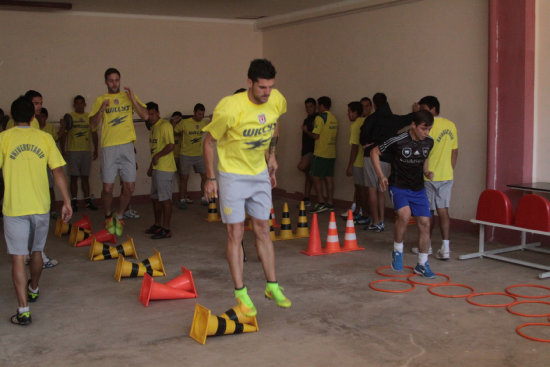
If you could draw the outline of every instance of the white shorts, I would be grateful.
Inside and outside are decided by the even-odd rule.
[[[20,216],[3,216],[4,230],[4,234],[7,246],[8,253],[11,255],[27,255],[33,252],[42,252],[44,248],[48,234],[50,216],[48,212],[47,214],[39,214]]]
[[[365,157],[364,160],[363,170],[364,174],[365,186],[370,187],[376,188],[380,192],[379,181],[378,177],[375,171],[370,157]],[[383,173],[385,177],[389,177],[390,169],[390,164],[382,161],[380,161],[380,165]]]
[[[169,172],[152,169],[152,179],[150,196],[151,198],[162,202],[162,201],[171,200],[172,198],[172,192],[174,172]]]
[[[428,197],[430,205],[430,210],[433,211],[437,209],[447,208],[450,206],[451,194],[453,184],[453,180],[446,181],[425,181],[425,185],[426,193]]]
[[[244,222],[246,213],[255,218],[261,220],[268,220],[272,204],[271,183],[267,169],[256,175],[243,175],[223,172],[219,172],[219,194],[220,210],[223,223],[231,224]]]
[[[101,168],[103,183],[114,183],[117,174],[120,172],[121,181],[126,182],[136,182],[136,157],[134,145],[132,142],[124,144],[111,146],[102,148],[102,152],[101,157],[102,161]]]

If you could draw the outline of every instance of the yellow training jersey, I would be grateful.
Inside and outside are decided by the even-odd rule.
[[[67,133],[67,151],[90,151],[90,133],[89,114],[85,112],[81,114],[76,112],[71,112],[70,114],[73,120],[73,124],[71,129]],[[91,130],[96,131],[97,129]]]
[[[32,127],[38,129],[40,129],[38,119],[37,121],[36,117],[33,117],[30,123],[30,127]],[[6,130],[15,127],[15,123],[13,119],[11,118],[10,118],[7,123],[6,126]]]
[[[273,89],[268,101],[262,104],[255,104],[250,101],[247,93],[240,93],[223,98],[215,108],[212,121],[204,127],[204,131],[210,132],[213,138],[217,140],[217,148],[219,159],[218,169],[223,172],[247,175],[256,175],[266,169],[265,153],[268,148],[279,118],[287,109],[286,100],[278,90]]]
[[[174,149],[173,151],[175,160],[176,158],[177,160],[179,156],[181,151],[181,147],[182,135],[181,133],[176,133],[175,130],[175,125],[174,127]]]
[[[181,142],[181,149],[178,153],[182,155],[191,156],[202,156],[203,140],[202,138],[204,133],[205,132],[201,130],[208,124],[208,120],[204,119],[198,122],[193,118],[188,118],[181,121],[176,125],[175,130],[175,134],[183,134],[183,138]]]
[[[46,167],[52,169],[66,165],[51,135],[38,129],[18,126],[0,133],[0,165],[2,169],[5,185],[3,208],[3,214],[7,216],[19,216],[48,213],[50,209],[50,197],[48,179]]]
[[[353,164],[354,167],[363,167],[363,163],[364,153],[363,149],[360,143],[360,131],[361,127],[364,123],[365,117],[359,117],[354,121],[353,121],[350,127],[350,142],[349,140],[350,145],[358,145],[358,150],[356,158]]]
[[[174,144],[174,136],[172,124],[168,120],[160,119],[151,127],[150,138],[150,146],[151,156],[153,156],[164,149],[169,144]],[[176,166],[173,151],[159,158],[158,164],[151,167],[156,170],[170,172],[176,172]]]
[[[434,139],[434,145],[429,155],[429,170],[434,173],[433,181],[442,181],[453,180],[453,170],[451,160],[452,150],[458,149],[458,140],[456,127],[454,123],[445,118],[435,116],[433,126],[429,135]]]
[[[335,116],[328,110],[317,115],[314,121],[314,128],[312,133],[319,135],[319,138],[315,140],[314,156],[325,158],[336,158],[336,142],[338,127],[338,122]]]
[[[94,116],[101,108],[103,101],[108,100],[109,104],[104,110],[102,118],[101,147],[105,147],[124,144],[136,141],[136,135],[133,120],[133,107],[132,102],[126,92],[122,92],[115,94],[105,94],[96,98],[89,115]],[[136,95],[134,95],[136,100],[141,106],[146,107],[139,99]]]
[[[58,135],[57,130],[54,126],[54,125],[48,122],[47,121],[42,129],[41,127],[41,130],[50,134],[57,143],[58,140]]]

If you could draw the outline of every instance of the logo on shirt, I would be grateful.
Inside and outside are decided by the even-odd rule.
[[[430,148],[428,147],[422,147],[422,152],[424,157],[428,157],[430,150]]]
[[[265,124],[267,120],[265,114],[261,114],[259,115],[258,116],[258,120],[261,124]]]
[[[114,119],[107,123],[110,124],[112,124],[110,125],[115,126],[124,122],[128,116],[124,116],[122,117],[118,117]]]
[[[13,159],[14,160],[22,153],[27,151],[35,154],[41,159],[45,157],[45,155],[43,151],[38,147],[32,144],[22,144],[18,146],[10,153],[9,158]]]
[[[256,149],[264,145],[272,139],[270,138],[265,139],[250,142],[246,142],[244,143],[251,146],[247,149],[249,150]]]
[[[83,137],[87,135],[87,132],[77,132],[75,135],[75,137]]]
[[[409,158],[412,154],[412,149],[410,147],[406,147],[402,149],[402,154],[405,158]]]
[[[192,144],[199,143],[201,140],[201,138],[193,138],[192,140],[191,138],[191,142]]]

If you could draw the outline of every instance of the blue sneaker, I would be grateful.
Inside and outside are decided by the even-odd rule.
[[[415,273],[420,275],[425,278],[431,279],[435,278],[435,275],[431,270],[427,261],[424,265],[417,264],[414,270]]]
[[[401,252],[397,251],[393,251],[392,254],[392,261],[391,266],[393,270],[401,272],[404,268],[403,267],[402,257],[403,255]]]

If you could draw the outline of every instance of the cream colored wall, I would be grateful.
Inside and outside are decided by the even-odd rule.
[[[279,143],[279,186],[290,192],[303,191],[303,180],[296,168],[300,153],[301,127],[304,116],[303,100],[307,97],[331,96],[333,103],[332,110],[340,122],[338,138],[335,180],[336,184],[335,198],[352,200],[352,179],[345,176],[345,169],[349,155],[349,122],[347,118],[347,103],[381,91],[386,93],[394,113],[403,114],[408,113],[413,102],[430,93],[438,97],[442,106],[441,115],[457,123],[459,138],[459,155],[451,208],[451,217],[467,220],[474,215],[478,196],[484,187],[486,166],[487,55],[488,39],[488,2],[478,0],[426,0],[419,2],[268,30],[264,31],[263,47],[265,56],[273,61],[278,70],[277,86],[287,98],[288,112],[281,120],[281,139]]]
[[[550,2],[546,1],[536,1],[535,38],[535,88],[534,137],[533,178],[534,182],[541,181],[546,182],[550,182],[550,165],[548,143],[550,140],[550,124],[547,117],[550,116],[550,105],[547,100],[550,98],[550,71],[548,67],[548,61],[550,57],[550,45],[547,43],[550,38],[550,24],[546,21],[550,15]]]
[[[86,97],[89,109],[97,96],[107,91],[102,79],[105,69],[112,66],[118,68],[122,74],[121,85],[131,87],[144,103],[153,99],[160,105],[161,115],[168,116],[175,110],[191,114],[195,103],[202,102],[210,114],[219,99],[246,85],[246,73],[249,61],[261,55],[261,32],[254,32],[250,22],[230,23],[164,18],[110,17],[89,15],[69,15],[62,13],[38,13],[0,11],[0,107],[7,112],[14,98],[30,89],[36,89],[44,95],[44,106],[49,109],[51,120],[56,121],[72,108],[72,98],[78,93]],[[141,121],[136,124],[139,169],[136,188],[136,195],[148,194],[151,182],[145,173],[150,160],[148,149],[148,132]],[[98,162],[94,162],[91,175],[92,193],[99,198],[101,188]],[[198,175],[192,175],[188,190],[199,191],[200,181]]]

